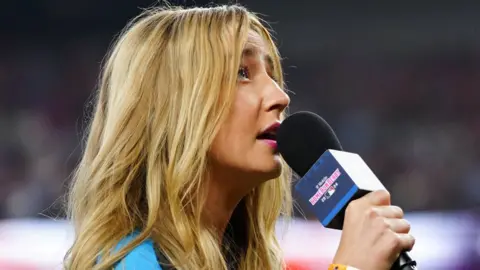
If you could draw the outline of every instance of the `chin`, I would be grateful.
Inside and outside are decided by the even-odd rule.
[[[269,162],[268,162],[258,170],[262,176],[262,180],[267,181],[272,179],[277,178],[281,175],[282,171],[282,164],[281,159],[279,155],[275,155],[273,159]]]

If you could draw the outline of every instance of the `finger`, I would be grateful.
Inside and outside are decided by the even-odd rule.
[[[402,209],[400,207],[396,206],[392,206],[388,205],[390,206],[378,206],[373,208],[373,212],[374,211],[379,215],[377,216],[382,216],[382,217],[394,219],[395,218],[400,219],[404,217],[404,213]]]
[[[397,234],[398,237],[400,242],[399,248],[399,252],[404,251],[408,251],[412,250],[414,245],[415,245],[415,239],[412,235],[408,234]]]
[[[371,192],[369,194],[365,195],[365,199],[369,201],[372,205],[380,206],[385,205],[390,205],[391,203],[390,194],[388,191],[384,190],[379,190]]]
[[[398,256],[401,252],[408,251],[412,250],[412,249],[415,244],[415,239],[412,235],[408,234],[402,234],[404,233],[399,234],[393,232],[386,234],[382,238],[381,251],[386,256],[390,257],[392,262],[396,260]]]
[[[391,230],[396,233],[401,234],[405,234],[409,233],[411,227],[409,222],[407,220],[403,219],[385,219],[385,221]]]
[[[412,235],[408,234],[396,234],[392,232],[389,236],[389,237],[384,238],[385,242],[384,249],[383,247],[383,252],[386,252],[392,262],[396,260],[401,252],[408,251],[412,250],[415,243],[415,239]]]

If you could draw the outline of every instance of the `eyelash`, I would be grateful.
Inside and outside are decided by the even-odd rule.
[[[241,80],[246,80],[250,79],[249,76],[249,71],[247,67],[240,67],[238,71],[238,78]]]
[[[239,80],[249,80],[250,78],[250,73],[248,67],[240,67],[238,71],[238,76]],[[269,76],[277,83],[278,83],[278,79],[271,75]]]

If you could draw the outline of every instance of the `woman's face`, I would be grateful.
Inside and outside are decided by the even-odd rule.
[[[245,176],[255,181],[263,181],[278,177],[281,171],[281,159],[278,153],[275,133],[279,125],[281,114],[290,102],[288,95],[282,90],[272,77],[273,70],[272,61],[265,43],[257,33],[251,31],[246,45],[244,49],[240,67],[238,73],[238,81],[235,99],[230,114],[214,140],[210,153],[213,159],[213,163],[217,170],[223,171],[224,176]]]

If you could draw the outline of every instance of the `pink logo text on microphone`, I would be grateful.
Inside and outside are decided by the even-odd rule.
[[[331,176],[327,178],[327,179],[324,183],[317,191],[309,200],[309,202],[312,204],[310,205],[315,205],[318,201],[329,189],[335,182],[341,174],[341,173],[338,168],[332,173],[332,175]]]

